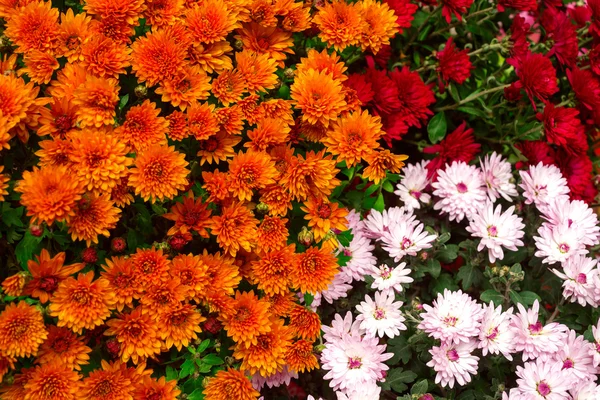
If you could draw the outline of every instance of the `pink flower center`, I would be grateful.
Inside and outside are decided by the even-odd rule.
[[[596,350],[599,354],[600,352],[600,342],[596,342],[595,345]]]
[[[498,333],[498,329],[499,328],[495,327],[494,328],[488,331],[488,335],[485,337],[488,339],[493,340],[497,337]]]
[[[497,237],[498,233],[497,227],[492,225],[490,226],[488,226],[487,231],[489,236],[492,237]]]
[[[411,247],[413,242],[409,239],[405,237],[404,237],[401,243],[401,249],[404,250],[405,250]]]
[[[459,182],[456,186],[458,192],[461,193],[466,193],[468,191],[468,187],[463,182]]]
[[[537,384],[537,390],[539,394],[545,397],[551,393],[551,390],[549,386],[545,381],[542,381]]]
[[[391,275],[391,270],[386,266],[382,268],[381,267],[381,271],[380,269],[382,279],[386,279],[384,280],[390,279],[392,274]]]
[[[560,243],[562,244],[559,244],[558,248],[561,253],[564,254],[570,251],[570,246],[569,245],[565,243]]]
[[[444,318],[444,323],[448,326],[452,326],[452,327],[456,326],[456,324],[458,320],[456,317],[448,316]]]
[[[573,220],[569,218],[567,221],[568,223],[568,227],[570,228],[573,222]]]
[[[452,349],[448,351],[447,352],[447,357],[449,360],[454,362],[459,360],[459,356],[456,350],[457,349]]]
[[[576,278],[576,282],[580,284],[586,284],[587,282],[587,278],[585,274],[581,273],[579,274],[578,274]]]
[[[376,320],[380,320],[385,318],[385,310],[382,309],[377,307],[374,312],[373,315]]]
[[[352,256],[352,252],[348,249],[346,247],[343,251],[343,254],[346,256]]]
[[[351,369],[359,369],[362,365],[361,359],[357,357],[353,358],[350,358],[348,364],[348,368]]]
[[[530,324],[529,327],[528,327],[531,334],[540,334],[543,328],[542,324],[539,321],[534,324]]]
[[[422,194],[420,191],[415,191],[411,190],[410,192],[409,190],[409,194],[416,199],[419,200]]]
[[[574,362],[570,359],[567,358],[564,362],[563,365],[562,369],[570,369],[574,367]]]

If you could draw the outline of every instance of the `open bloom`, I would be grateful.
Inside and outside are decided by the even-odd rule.
[[[429,351],[432,356],[432,360],[426,364],[437,372],[435,380],[436,383],[453,388],[456,382],[462,387],[471,381],[471,375],[477,374],[477,365],[479,358],[471,353],[476,347],[476,342],[472,340],[461,343],[443,343],[439,346],[435,346]]]
[[[588,254],[585,246],[579,239],[577,231],[574,227],[569,227],[567,223],[562,223],[556,226],[552,226],[547,224],[542,225],[538,230],[539,236],[534,236],[535,243],[537,250],[534,255],[543,259],[543,263],[552,264],[558,262],[563,262],[577,254]]]
[[[591,380],[595,380],[598,369],[593,366],[593,356],[589,350],[593,345],[582,336],[577,334],[574,330],[570,330],[567,338],[563,345],[558,352],[554,354],[552,360],[562,365],[562,371],[566,373],[573,382]]]
[[[480,251],[487,247],[490,262],[494,263],[497,259],[502,260],[504,256],[503,248],[513,251],[517,251],[517,246],[523,246],[524,244],[522,240],[525,226],[522,219],[513,213],[516,207],[512,206],[502,213],[502,209],[499,204],[495,209],[491,202],[487,202],[485,206],[479,209],[473,214],[469,225],[466,229],[472,236],[481,238],[477,250]]]
[[[358,232],[355,232],[352,240],[346,248],[340,244],[339,249],[340,253],[351,258],[341,269],[341,274],[350,282],[353,280],[364,281],[364,275],[371,271],[371,268],[375,267],[377,261],[376,257],[372,253],[375,247],[368,238],[365,237]]]
[[[397,186],[397,190],[394,193],[399,196],[407,209],[420,209],[421,204],[428,204],[431,198],[430,194],[424,192],[429,184],[428,173],[426,166],[429,161],[425,160],[418,164],[407,164],[403,169],[404,176]]]
[[[488,196],[492,202],[501,197],[508,201],[512,202],[512,197],[516,197],[518,194],[513,179],[511,164],[500,155],[494,152],[491,155],[487,154],[483,160],[480,159],[480,164]]]
[[[514,337],[514,333],[510,328],[510,324],[512,316],[512,307],[503,313],[501,305],[495,308],[493,302],[489,302],[491,304],[483,306],[484,311],[479,336],[479,345],[478,347],[482,349],[482,353],[485,357],[488,353],[493,354],[497,354],[501,353],[505,358],[512,361],[511,355],[514,351],[513,341]]]
[[[383,264],[378,267],[373,267],[371,273],[370,273],[374,280],[371,286],[372,289],[376,289],[382,293],[391,292],[395,292],[399,293],[403,291],[402,283],[407,284],[415,281],[409,275],[411,271],[404,262],[394,268],[390,268],[388,265]]]
[[[553,165],[544,165],[541,161],[539,164],[530,166],[528,170],[519,171],[522,181],[519,185],[523,190],[526,204],[535,204],[537,208],[543,211],[548,204],[559,197],[566,197],[569,193],[567,182],[557,167]]]
[[[566,400],[570,398],[567,392],[571,385],[571,381],[568,377],[566,372],[562,370],[562,365],[559,363],[548,362],[541,359],[538,359],[533,362],[525,363],[523,367],[517,366],[516,373],[518,377],[517,381],[519,394],[525,399],[540,400]]]
[[[569,227],[578,231],[578,235],[582,243],[588,246],[593,246],[599,243],[600,239],[600,228],[597,215],[583,200],[574,200],[570,201],[566,196],[562,196],[550,202],[543,212],[543,215],[550,225],[557,225],[564,223]]]
[[[597,260],[593,259],[577,254],[564,261],[562,264],[563,272],[556,269],[551,269],[559,278],[563,280],[563,297],[573,302],[577,302],[582,306],[591,305],[597,308],[599,298],[598,293],[599,289],[598,284],[600,281],[597,265]]]
[[[432,243],[438,236],[432,235],[424,229],[424,224],[415,222],[409,223],[403,222],[394,226],[390,232],[385,232],[381,239],[384,250],[388,251],[390,256],[394,257],[395,261],[400,261],[405,255],[415,256],[419,251],[432,247]]]
[[[376,292],[374,301],[370,296],[365,295],[365,301],[356,306],[356,310],[361,314],[357,316],[357,321],[361,321],[361,328],[366,332],[367,336],[375,336],[392,338],[399,335],[401,330],[406,330],[406,326],[402,323],[405,319],[400,312],[400,308],[403,303],[394,301],[395,296],[393,292],[386,293]]]

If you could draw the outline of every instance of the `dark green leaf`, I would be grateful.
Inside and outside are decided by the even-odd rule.
[[[224,360],[214,354],[209,354],[202,359],[203,363],[207,364],[208,365],[222,365],[224,362]]]
[[[166,379],[167,381],[176,380],[178,377],[177,371],[173,368],[171,366],[167,366],[166,371]]]
[[[431,143],[437,143],[442,140],[445,136],[447,131],[447,125],[445,116],[444,112],[440,112],[433,116],[429,122],[427,129],[429,138]]]
[[[438,293],[443,293],[444,289],[455,290],[459,289],[454,281],[453,277],[447,273],[441,273],[439,277],[435,281],[432,290],[434,295]]]
[[[6,226],[10,227],[12,226],[21,227],[25,226],[21,219],[24,209],[22,206],[15,209],[11,208],[9,202],[4,202],[2,208],[2,216],[1,220]]]
[[[197,349],[197,353],[201,353],[207,349],[210,345],[210,339],[204,339],[200,344]]]
[[[350,242],[352,241],[353,237],[352,231],[349,229],[345,231],[344,231],[337,235],[337,238],[342,246],[346,247],[349,246]]]
[[[413,385],[411,389],[411,394],[417,395],[421,395],[427,393],[428,389],[428,384],[427,380],[424,379]]]
[[[305,293],[304,296],[304,301],[306,305],[306,306],[310,306],[312,303],[314,299],[314,295],[313,295],[309,293]]]
[[[386,192],[390,192],[390,193],[394,191],[394,189],[393,185],[387,180],[382,183],[382,187]]]
[[[119,110],[121,110],[127,105],[129,98],[129,94],[125,94],[120,100],[119,105]]]
[[[450,84],[449,89],[449,91],[453,99],[458,103],[460,102],[460,96],[457,89],[455,84]]]
[[[382,385],[383,390],[388,390],[392,389],[395,393],[401,393],[408,389],[406,383],[410,383],[414,381],[417,376],[414,372],[410,371],[404,371],[400,368],[396,368],[389,371],[386,377],[385,381]]]
[[[514,304],[516,304],[520,303],[524,305],[527,305],[525,301],[521,296],[520,294],[513,290],[510,290],[509,292],[509,296],[511,300]]]
[[[498,292],[497,291],[492,289],[488,289],[481,293],[480,298],[483,301],[488,303],[492,301],[493,301],[495,306],[497,306],[502,304],[504,299],[502,295]]]
[[[409,363],[412,353],[411,347],[407,340],[405,336],[397,336],[387,341],[387,351],[393,354],[393,357],[386,362],[387,364],[394,365],[398,363],[401,359],[403,364]]]
[[[385,207],[384,198],[382,194],[380,193],[374,205],[373,204],[373,209],[374,209],[381,212],[383,211]]]
[[[438,278],[441,272],[441,264],[438,260],[431,258],[426,261],[424,268],[423,269],[423,270],[428,273],[434,278]]]
[[[193,359],[186,359],[180,368],[179,378],[182,379],[194,373],[196,368]]]
[[[187,399],[190,400],[202,400],[204,399],[203,390],[199,388],[197,389],[195,389],[192,393],[188,394]]]
[[[462,266],[461,266],[457,275],[457,279],[462,281],[462,287],[466,290],[470,288],[473,283],[475,277],[476,269],[472,264],[468,263]]]
[[[456,109],[465,113],[477,116],[483,118],[488,118],[488,115],[482,110],[477,108],[469,107],[465,107],[459,107]]]
[[[15,249],[16,258],[24,269],[27,270],[27,262],[32,259],[34,254],[36,254],[41,250],[41,246],[42,236],[37,237],[32,235],[28,229],[25,233],[24,237],[20,240]]]
[[[456,259],[458,255],[458,251],[459,249],[457,245],[454,245],[450,244],[452,245],[447,245],[443,248],[439,250],[436,256],[436,257],[440,262],[445,263],[450,263]]]
[[[535,300],[541,301],[541,298],[536,293],[529,291],[523,291],[519,293],[525,305],[530,306],[534,304]]]

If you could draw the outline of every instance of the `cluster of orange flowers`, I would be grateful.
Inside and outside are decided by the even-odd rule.
[[[297,65],[285,65],[293,50],[293,34],[317,26],[321,40],[339,52],[352,44],[375,53],[398,32],[396,17],[386,4],[371,0],[328,3],[316,8],[290,0],[88,0],[79,14],[70,9],[64,13],[39,0],[0,0],[0,16],[6,23],[4,34],[17,49],[0,61],[0,150],[9,151],[13,137],[26,143],[32,130],[39,136],[38,164],[13,186],[33,223],[67,229],[73,240],[84,241],[88,247],[99,242],[99,236],[108,237],[135,196],[152,203],[176,200],[165,217],[174,223],[167,235],[187,242],[196,237],[215,239],[222,252],[172,256],[155,247],[142,249],[129,256],[108,258],[99,276],[81,264],[64,265],[65,252],[52,257],[45,249],[27,269],[6,279],[1,287],[10,296],[29,296],[47,309],[22,301],[9,305],[0,315],[0,377],[14,367],[18,357],[35,357],[35,367],[21,370],[2,390],[2,399],[103,399],[107,398],[172,399],[180,393],[173,382],[153,378],[145,362],[174,347],[179,350],[196,340],[206,318],[217,318],[234,342],[233,357],[241,363],[239,370],[221,371],[205,388],[206,399],[249,399],[258,397],[246,375],[269,377],[285,369],[299,373],[319,367],[312,348],[321,331],[318,315],[297,303],[296,291],[315,294],[327,288],[339,268],[334,252],[339,245],[332,230],[346,230],[346,210],[328,198],[338,184],[339,162],[349,167],[366,161],[363,177],[378,183],[388,172],[399,172],[405,157],[380,149],[381,119],[363,110],[356,91],[344,85],[346,67],[335,52],[310,50]],[[81,333],[106,325],[106,340],[113,342],[120,358],[82,377],[78,371],[90,358]],[[290,239],[288,214],[298,201],[316,243],[300,252]],[[122,113],[124,84],[135,78],[137,100]],[[293,81],[288,100],[267,95],[281,84],[282,76]],[[0,165],[0,202],[6,197],[9,179]],[[181,141],[196,143],[198,154],[181,152]],[[197,180],[207,196],[197,198],[189,188]],[[256,291],[236,291],[242,278],[254,286]],[[203,167],[202,177],[191,177],[192,163]],[[309,151],[292,147],[301,141]],[[19,56],[25,67],[16,69]]]

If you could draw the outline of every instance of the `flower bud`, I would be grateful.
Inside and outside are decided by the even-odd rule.
[[[304,226],[301,231],[298,235],[298,242],[303,245],[306,246],[310,246],[313,242],[314,238],[314,234],[305,226]]]
[[[267,204],[261,202],[256,206],[256,210],[259,214],[263,214],[263,215],[267,213],[269,209]]]
[[[32,224],[31,226],[30,224],[29,230],[32,235],[36,237],[40,237],[44,232],[44,230],[43,226]]]
[[[284,77],[287,79],[293,79],[295,75],[295,71],[292,68],[288,68],[284,70]]]
[[[239,39],[234,42],[234,48],[239,51],[243,50],[243,42]]]
[[[98,257],[97,252],[95,248],[87,248],[82,251],[81,256],[83,261],[87,264],[93,264],[97,262],[98,261]]]
[[[431,394],[427,393],[428,394],[425,394],[419,397],[418,400],[434,400],[434,398]]]
[[[120,253],[124,251],[126,248],[127,243],[126,242],[124,238],[120,237],[116,237],[111,240],[111,250],[116,253]]]
[[[148,91],[147,87],[145,85],[141,84],[137,86],[136,86],[134,90],[135,96],[141,99],[147,97]]]

